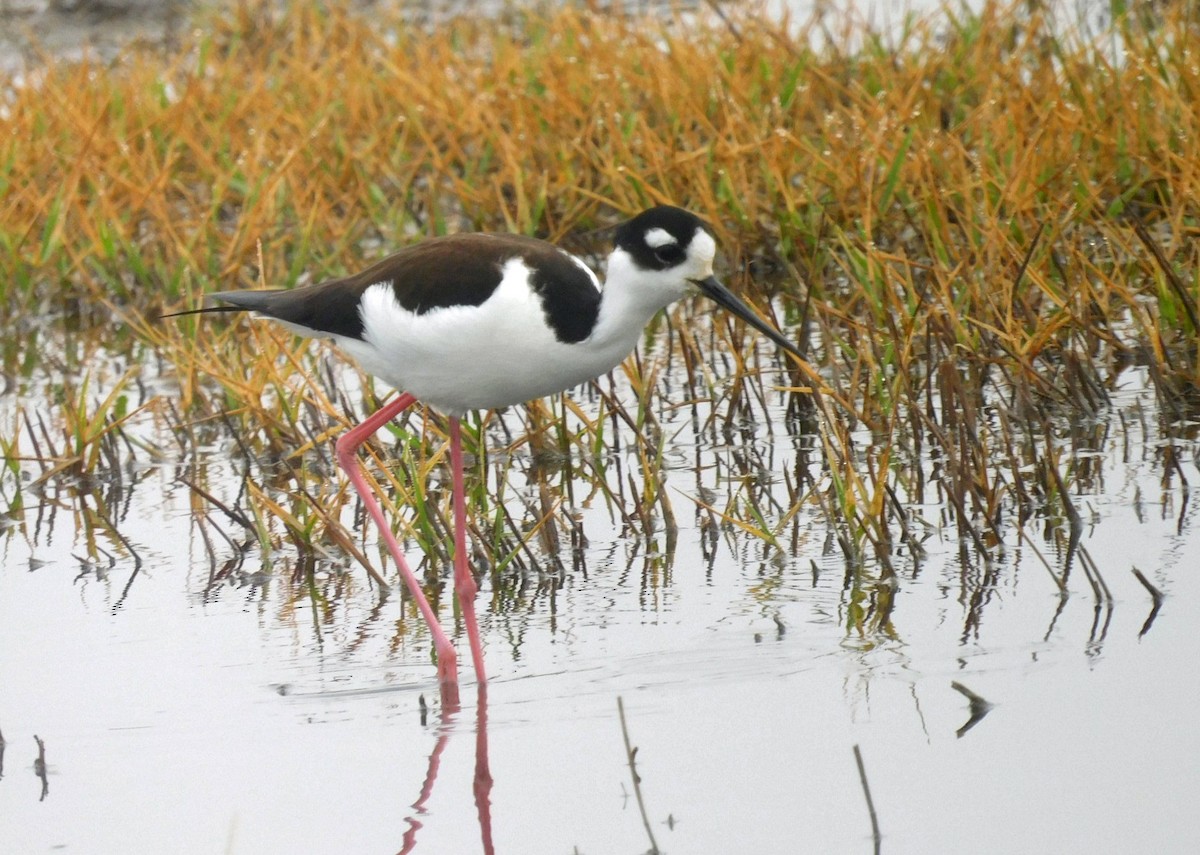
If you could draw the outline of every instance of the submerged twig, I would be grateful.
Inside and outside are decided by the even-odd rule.
[[[1151,595],[1153,604],[1150,612],[1139,633],[1138,637],[1140,638],[1148,632],[1161,608],[1164,596],[1160,590],[1149,581],[1137,567],[1133,567],[1132,572],[1142,585],[1148,590]]]
[[[659,855],[660,851],[654,836],[645,806],[640,785],[641,779],[637,772],[635,761],[637,750],[631,744],[626,721],[622,697],[618,696],[617,702],[624,743],[635,795],[643,823],[650,842],[650,855]]]
[[[45,742],[35,733],[34,738],[38,748],[38,755],[34,762],[33,766],[35,774],[41,780],[42,788],[39,801],[44,801],[48,794],[48,783],[47,768],[45,752]]]
[[[853,750],[860,778],[870,817],[875,855],[881,851],[881,833],[875,808],[866,775],[864,764],[859,746],[855,743]]]
[[[970,707],[970,717],[956,732],[956,737],[960,738],[983,719],[991,710],[993,705],[981,696],[975,693],[957,681],[951,681],[951,688],[958,692],[968,699]]]

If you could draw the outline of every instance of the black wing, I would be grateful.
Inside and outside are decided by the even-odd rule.
[[[210,296],[230,305],[204,308],[169,314],[162,317],[201,313],[251,311],[299,327],[316,335],[336,335],[361,339],[364,331],[359,307],[364,290],[376,284],[390,283],[400,307],[417,314],[452,306],[478,306],[485,302],[501,283],[504,262],[519,256],[532,268],[548,275],[534,277],[534,285],[555,328],[573,326],[564,314],[578,323],[579,308],[593,323],[600,297],[590,277],[552,244],[524,236],[469,233],[433,238],[404,248],[356,274],[295,289],[220,291]],[[573,311],[564,311],[564,293],[548,294],[548,282],[568,283]],[[582,337],[579,330],[560,330],[560,338],[576,340]]]

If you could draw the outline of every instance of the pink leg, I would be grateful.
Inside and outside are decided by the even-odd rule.
[[[406,586],[413,597],[430,630],[437,655],[437,664],[443,704],[459,707],[458,695],[456,654],[450,641],[438,623],[437,617],[424,594],[415,575],[409,566],[387,522],[380,506],[373,496],[361,470],[357,455],[358,448],[380,428],[417,400],[410,393],[404,393],[338,439],[336,446],[337,459],[346,472],[368,511],[376,523],[395,561]]]
[[[455,586],[463,616],[470,645],[477,680],[481,687],[486,681],[482,647],[474,608],[477,586],[468,566],[466,539],[466,500],[463,476],[463,458],[459,418],[450,417],[451,459],[455,540]]]

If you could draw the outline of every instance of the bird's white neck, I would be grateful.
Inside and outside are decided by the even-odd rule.
[[[675,275],[638,268],[628,253],[618,247],[608,258],[606,274],[596,325],[589,341],[598,346],[609,346],[622,351],[621,359],[635,346],[643,329],[656,312],[685,295],[688,289],[685,281]]]

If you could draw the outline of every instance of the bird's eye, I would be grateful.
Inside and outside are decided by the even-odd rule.
[[[681,262],[684,258],[684,251],[676,244],[667,244],[653,249],[654,258],[666,267],[673,266]]]

